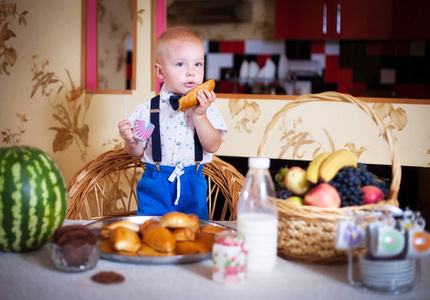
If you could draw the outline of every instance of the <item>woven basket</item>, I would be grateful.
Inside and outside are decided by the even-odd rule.
[[[338,221],[346,218],[349,213],[373,209],[377,205],[400,205],[397,200],[401,177],[401,168],[395,143],[393,137],[383,121],[377,113],[373,111],[368,104],[349,95],[332,92],[325,92],[318,94],[303,95],[290,102],[277,112],[266,128],[261,142],[258,149],[258,156],[263,157],[269,136],[277,122],[285,117],[288,111],[295,107],[306,103],[318,101],[327,101],[344,102],[354,104],[372,118],[381,130],[381,134],[389,146],[392,169],[392,180],[387,200],[376,204],[338,208],[322,208],[310,206],[299,206],[280,199],[276,199],[279,213],[278,228],[278,255],[291,260],[308,263],[323,263],[346,262],[348,252],[336,250],[334,246]],[[355,258],[366,251],[364,245],[354,251]],[[366,218],[362,225],[366,226],[371,218]]]

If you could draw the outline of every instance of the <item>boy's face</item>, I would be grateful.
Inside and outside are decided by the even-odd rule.
[[[194,41],[185,42],[177,41],[172,41],[169,45],[169,49],[164,49],[163,57],[160,62],[155,64],[155,68],[157,77],[164,79],[164,83],[168,91],[176,95],[184,95],[191,91],[195,87],[203,82],[204,74],[204,48],[202,44]]]

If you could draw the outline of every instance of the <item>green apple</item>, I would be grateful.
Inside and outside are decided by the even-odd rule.
[[[291,196],[293,197],[289,197],[284,200],[298,205],[303,205],[303,199],[301,197],[295,196]]]

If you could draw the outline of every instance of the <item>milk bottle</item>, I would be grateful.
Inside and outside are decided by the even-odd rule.
[[[274,184],[269,172],[270,159],[253,157],[249,159],[248,163],[249,167],[241,193],[238,204],[237,217],[237,229],[245,238],[245,248],[248,252],[247,265],[248,272],[265,271],[273,269],[276,265],[277,243],[278,214],[276,205],[275,190]]]

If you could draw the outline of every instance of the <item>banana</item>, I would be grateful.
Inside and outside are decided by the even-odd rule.
[[[344,167],[350,166],[351,167],[357,167],[358,160],[357,156],[353,153],[349,151],[344,149],[340,149],[332,154],[323,161],[319,169],[319,176],[324,182],[328,182],[334,178],[338,171]]]
[[[316,156],[309,164],[307,170],[307,180],[315,185],[318,181],[319,177],[319,169],[324,160],[332,154],[334,153],[332,152],[325,152]]]

